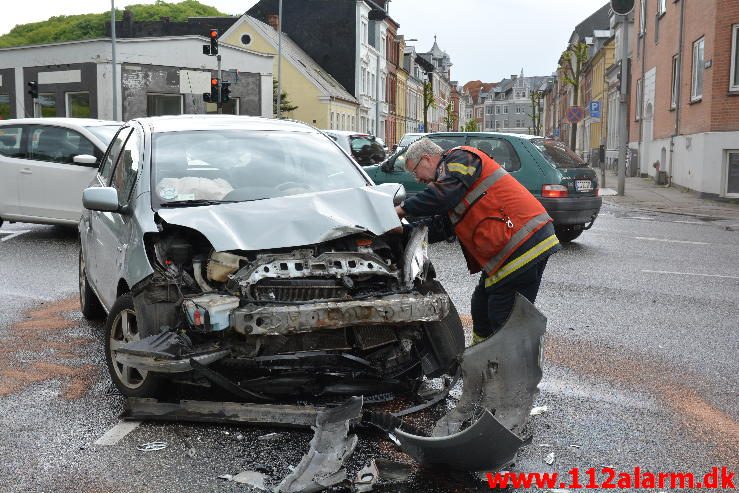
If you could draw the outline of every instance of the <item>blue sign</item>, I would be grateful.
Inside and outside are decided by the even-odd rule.
[[[560,136],[560,131],[559,127],[558,127],[554,129],[554,137],[559,138]]]
[[[423,123],[419,123],[418,128],[418,132],[425,132],[424,125]]]
[[[589,104],[589,110],[591,118],[595,118],[600,119],[601,117],[601,102],[599,101],[591,101]]]

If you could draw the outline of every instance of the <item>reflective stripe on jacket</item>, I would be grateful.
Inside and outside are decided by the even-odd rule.
[[[458,148],[478,156],[483,164],[479,178],[474,182],[458,205],[449,212],[450,219],[455,228],[455,233],[463,246],[469,269],[473,273],[484,270],[489,277],[490,284],[496,283],[496,275],[509,257],[535,233],[552,221],[541,203],[522,185],[489,156],[475,148],[465,146]],[[514,261],[518,267],[512,265],[500,274],[502,279],[557,244],[556,236],[533,247],[530,255],[527,251]]]

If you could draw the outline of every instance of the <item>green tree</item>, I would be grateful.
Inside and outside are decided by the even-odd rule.
[[[18,25],[13,28],[10,32],[0,37],[0,47],[9,47],[36,44],[40,44],[100,38],[105,36],[105,23],[110,20],[110,11],[101,13],[66,16],[54,16],[45,21]],[[135,21],[158,20],[162,17],[167,17],[174,22],[184,22],[190,17],[226,16],[214,7],[201,4],[196,0],[185,0],[179,3],[169,3],[159,0],[154,5],[139,4],[131,5],[124,9],[131,12]],[[122,19],[123,11],[116,9],[116,19]]]
[[[447,129],[447,131],[452,131],[456,130],[454,127],[457,121],[457,117],[454,113],[454,109],[453,102],[449,102],[445,109],[445,118],[444,118]]]
[[[299,107],[294,105],[290,102],[287,92],[283,90],[281,94],[280,103],[280,112],[283,116],[290,113]],[[278,99],[278,82],[276,78],[273,78],[273,114],[276,116],[278,113],[277,109]]]
[[[588,59],[589,51],[588,45],[583,42],[580,42],[575,44],[571,44],[562,54],[559,60],[559,70],[563,81],[572,87],[573,95],[573,104],[578,106],[579,100],[580,80],[583,72],[584,66]],[[570,146],[573,151],[576,151],[577,122],[571,125]]]
[[[423,115],[424,131],[429,133],[428,120],[428,112],[429,108],[433,105],[435,101],[435,97],[433,91],[432,82],[428,81],[424,82],[423,91]]]
[[[531,104],[531,113],[528,115],[532,118],[533,135],[541,135],[542,123],[542,115],[543,107],[542,109],[543,91],[536,90],[530,92],[529,97]]]
[[[473,119],[469,119],[464,125],[462,130],[465,132],[475,132],[479,131],[479,126],[477,121]]]

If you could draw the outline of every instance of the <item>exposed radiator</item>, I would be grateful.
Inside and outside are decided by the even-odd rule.
[[[308,301],[338,298],[345,298],[348,294],[348,289],[343,285],[333,280],[324,280],[306,279],[292,280],[264,279],[254,286],[254,294],[256,299],[261,300],[284,301]]]
[[[395,329],[389,326],[380,325],[376,326],[353,327],[356,342],[362,350],[367,350],[372,349],[391,343],[396,342],[397,338],[395,333]]]

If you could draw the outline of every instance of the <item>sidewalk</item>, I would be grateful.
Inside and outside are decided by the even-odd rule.
[[[697,192],[687,190],[679,186],[668,187],[655,185],[652,178],[627,177],[625,183],[625,196],[616,195],[618,179],[614,173],[607,171],[606,178],[607,188],[601,188],[601,194],[605,203],[661,213],[671,213],[692,216],[708,220],[719,221],[730,230],[739,231],[739,201],[721,201],[704,198],[700,198]],[[597,170],[599,177],[601,173]]]

